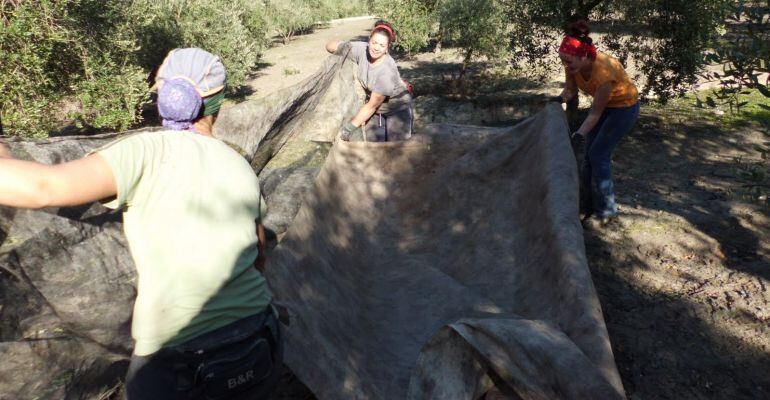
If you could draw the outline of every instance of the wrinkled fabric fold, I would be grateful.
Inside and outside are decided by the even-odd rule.
[[[556,104],[513,127],[482,129],[458,126],[436,126],[404,143],[336,142],[289,230],[273,254],[267,276],[275,295],[292,315],[287,330],[286,363],[319,399],[475,398],[493,385],[512,390],[523,398],[623,398],[623,389],[615,366],[600,306],[588,271],[577,210],[577,167],[568,139],[568,129],[563,111]],[[429,360],[456,360],[461,373],[440,363]]]

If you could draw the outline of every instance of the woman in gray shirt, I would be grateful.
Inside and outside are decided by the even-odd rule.
[[[367,141],[395,141],[406,140],[411,137],[413,124],[412,97],[408,86],[401,78],[394,60],[387,52],[394,38],[394,31],[389,23],[379,20],[374,25],[368,42],[341,42],[333,41],[325,44],[328,52],[344,56],[358,64],[358,78],[366,93],[366,102],[352,119],[344,122],[341,131],[341,139],[346,140],[352,139],[361,126],[365,126],[364,130]]]

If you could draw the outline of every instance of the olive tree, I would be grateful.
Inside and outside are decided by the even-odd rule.
[[[500,60],[507,51],[507,22],[499,0],[389,0],[375,3],[374,10],[393,24],[397,32],[397,46],[409,54],[425,48],[429,40],[434,40],[438,49],[443,44],[457,48],[462,56],[458,81],[463,79],[472,60],[479,58],[485,58],[489,60]]]
[[[396,39],[394,46],[399,50],[407,54],[412,54],[425,48],[428,42],[434,34],[435,15],[432,12],[432,8],[429,8],[425,1],[417,0],[391,0],[378,2],[373,4],[372,9],[376,14],[388,20],[393,26],[396,31]]]
[[[288,44],[295,35],[312,28],[317,21],[314,9],[304,1],[290,2],[280,0],[274,1],[267,2],[267,14],[268,18],[271,23],[271,28],[281,37],[284,44]]]
[[[221,56],[228,68],[230,87],[242,85],[267,43],[267,30],[261,4],[248,0],[118,0],[107,2],[100,0],[41,0],[37,1],[0,1],[0,117],[5,135],[44,136],[65,126],[83,127],[85,132],[104,130],[122,130],[133,126],[141,120],[141,110],[148,102],[149,75],[171,48],[191,46],[203,47]]]
[[[446,42],[461,50],[463,57],[459,79],[463,78],[471,61],[475,57],[485,57],[490,60],[496,59],[503,55],[507,47],[506,38],[506,24],[502,10],[497,0],[446,0],[439,4],[439,16],[442,41]]]
[[[721,71],[705,72],[705,76],[710,79],[714,79],[720,81],[720,88],[716,93],[716,97],[726,103],[732,108],[739,110],[745,103],[740,102],[738,94],[747,89],[756,89],[764,96],[770,100],[770,78],[763,74],[770,74],[770,1],[748,3],[742,0],[732,5],[726,22],[732,28],[726,31],[724,36],[719,40],[712,50],[707,53],[705,58],[708,62],[722,66]],[[770,113],[770,105],[764,104],[757,105]]]
[[[2,133],[13,135],[44,136],[67,120],[98,128],[125,128],[137,120],[139,107],[146,95],[145,73],[133,63],[134,42],[123,40],[119,27],[125,19],[125,2],[106,3],[96,0],[75,0],[65,1],[41,0],[36,2],[22,1],[0,2],[0,117],[5,125]]]
[[[502,0],[512,27],[511,43],[512,51],[518,60],[541,61],[552,51],[560,32],[568,23],[577,19],[602,20],[617,22],[606,40],[606,45],[623,59],[629,55],[635,58],[646,81],[642,93],[654,95],[664,101],[676,94],[687,90],[696,80],[706,61],[703,55],[721,31],[731,0]]]

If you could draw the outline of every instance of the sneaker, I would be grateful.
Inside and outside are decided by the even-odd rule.
[[[612,224],[617,221],[618,216],[619,215],[616,214],[612,215],[601,217],[600,222],[602,227]]]
[[[593,211],[591,210],[580,209],[582,210],[580,211],[579,212],[579,218],[581,221],[582,222],[588,219],[593,215]]]
[[[581,224],[584,230],[596,230],[601,228],[600,222],[597,218],[593,218],[590,216],[588,216],[582,219],[581,220]]]

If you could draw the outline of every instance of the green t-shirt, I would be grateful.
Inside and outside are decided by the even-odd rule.
[[[257,176],[243,157],[219,140],[187,131],[164,131],[137,134],[115,141],[97,151],[111,167],[117,186],[117,198],[105,204],[112,208],[124,207],[124,229],[138,273],[138,293],[133,313],[132,335],[136,342],[134,354],[147,356],[163,347],[175,345],[240,319],[264,311],[272,298],[263,276],[252,265],[258,254],[255,220],[261,219],[265,209]]]

